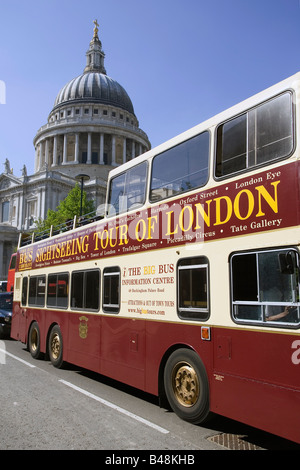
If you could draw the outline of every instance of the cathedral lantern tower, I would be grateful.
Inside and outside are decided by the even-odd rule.
[[[94,22],[95,25],[93,39],[91,40],[89,49],[86,54],[87,58],[87,64],[84,70],[84,73],[91,71],[97,71],[106,75],[106,71],[104,65],[104,61],[105,55],[102,49],[102,45],[99,39],[98,34],[98,23],[96,19]]]

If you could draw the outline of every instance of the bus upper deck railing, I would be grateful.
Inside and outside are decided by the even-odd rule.
[[[74,219],[70,219],[61,224],[57,225],[53,225],[48,229],[37,232],[33,231],[26,234],[21,232],[19,236],[18,248],[29,245],[35,242],[43,240],[51,237],[74,229],[94,222],[103,218],[102,214],[101,216],[97,215],[94,210],[93,212],[83,215],[79,217],[75,214]]]

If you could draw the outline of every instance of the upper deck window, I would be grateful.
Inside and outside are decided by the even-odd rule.
[[[147,162],[144,162],[131,168],[125,172],[117,176],[110,181],[108,204],[108,215],[110,216],[125,212],[131,209],[139,207],[144,204],[145,200],[147,167]]]
[[[293,124],[292,97],[291,93],[287,92],[248,111],[230,120],[219,126],[217,133],[217,152],[215,173],[216,177],[221,177],[243,171],[256,166],[261,165],[286,157],[292,152],[293,146]]]
[[[150,194],[150,201],[153,202],[202,186],[207,182],[208,176],[209,142],[209,133],[205,132],[172,148],[156,156],[153,160]]]

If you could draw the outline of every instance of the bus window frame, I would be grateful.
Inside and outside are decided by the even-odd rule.
[[[103,267],[102,276],[102,310],[104,313],[113,314],[117,314],[120,312],[121,306],[121,271],[120,267],[115,265],[116,266],[108,266],[104,268]],[[105,302],[105,291],[106,287],[105,282],[105,277],[109,277],[107,276],[118,276],[118,304],[106,303]],[[111,298],[111,293],[110,295],[110,300]]]
[[[272,328],[291,329],[300,330],[300,301],[296,302],[281,301],[279,302],[264,301],[260,298],[262,290],[260,289],[262,282],[259,278],[259,267],[256,260],[257,275],[256,278],[257,283],[257,292],[259,297],[257,301],[235,301],[233,293],[233,277],[232,261],[235,256],[251,255],[255,254],[256,255],[262,253],[269,253],[273,252],[279,254],[280,252],[293,251],[296,255],[297,263],[295,268],[298,272],[297,276],[298,278],[298,292],[300,292],[299,267],[300,259],[299,252],[296,247],[274,247],[258,249],[242,250],[238,252],[234,252],[230,254],[229,259],[230,294],[230,315],[234,323],[242,325],[253,325],[266,328]],[[285,317],[275,320],[266,320],[265,307],[270,306],[279,306],[283,309],[283,305],[289,306],[294,306],[298,308],[298,322],[289,322],[285,321]],[[235,307],[240,305],[251,306],[259,308],[261,311],[261,319],[237,318],[235,314]]]
[[[66,271],[62,271],[64,272],[59,272],[49,273],[47,277],[46,289],[46,293],[45,304],[46,309],[61,309],[65,310],[68,309],[69,305],[69,301],[70,283],[70,272]],[[53,276],[57,276],[56,285],[57,287],[58,276],[62,276],[60,275],[67,275],[68,280],[67,285],[67,295],[62,297],[67,299],[66,305],[61,306],[57,304],[57,288],[55,296],[56,302],[54,305],[50,305],[48,301],[49,293],[49,277]]]
[[[27,297],[28,306],[33,307],[45,308],[46,298],[46,292],[47,280],[47,276],[44,274],[40,274],[38,275],[28,276],[28,280]],[[43,303],[39,303],[35,302],[35,303],[30,302],[30,285],[32,280],[35,279],[36,279],[38,283],[38,279],[42,279],[43,277],[45,281],[45,288],[43,298]],[[37,290],[38,292],[38,285],[37,283],[35,295],[35,299],[38,299]],[[42,295],[40,298],[41,299],[42,299]]]
[[[23,278],[22,276],[22,280],[21,297],[21,306],[23,307],[27,306],[28,302],[29,284],[29,280],[28,276],[24,276]],[[24,281],[26,281],[26,292],[24,292]],[[25,293],[25,302],[23,302],[23,296]]]
[[[73,310],[78,311],[82,311],[99,312],[100,308],[100,304],[101,300],[100,301],[101,281],[101,270],[98,268],[92,268],[90,269],[82,269],[74,270],[70,272],[70,282],[69,286],[70,296],[70,309]],[[84,306],[82,307],[76,307],[72,306],[73,280],[73,275],[79,273],[83,273],[83,290],[87,283],[86,276],[87,278],[87,273],[91,273],[92,272],[98,272],[99,283],[98,300],[98,308],[92,308],[86,307],[86,291],[83,291],[83,300]]]
[[[177,313],[179,318],[183,320],[190,321],[194,321],[205,322],[209,320],[211,312],[210,309],[210,278],[209,259],[205,256],[194,256],[190,257],[185,257],[178,260],[176,268],[177,284],[177,293],[176,297],[177,303]],[[206,280],[206,300],[207,304],[206,308],[196,307],[180,307],[180,298],[181,297],[180,290],[181,286],[179,272],[185,270],[197,269],[198,268],[205,268]],[[188,264],[192,259],[193,261],[199,260],[196,264],[195,262]],[[183,264],[186,262],[187,264]]]
[[[212,141],[211,130],[207,128],[185,140],[184,140],[177,144],[170,147],[164,151],[158,153],[151,158],[151,165],[149,177],[148,198],[151,205],[164,201],[173,197],[177,197],[183,194],[194,191],[198,189],[206,186],[208,182],[210,177],[211,159],[211,149]],[[192,188],[189,188],[183,191],[179,191],[173,194],[163,197],[156,199],[151,198],[153,171],[153,163],[156,158],[190,141],[203,134],[208,134],[208,142],[207,165],[207,173],[205,181],[203,184],[196,186]]]
[[[296,145],[296,116],[295,93],[293,89],[287,89],[266,99],[232,116],[217,124],[215,128],[214,137],[213,173],[213,177],[215,181],[222,181],[228,179],[247,173],[252,172],[256,170],[288,159],[295,153]],[[225,175],[217,176],[217,172],[218,138],[218,130],[227,123],[228,123],[246,114],[247,120],[250,112],[286,94],[290,94],[290,100],[292,116],[292,122],[291,126],[292,134],[292,146],[291,151],[287,155],[270,160],[251,166],[242,169]],[[247,145],[248,141],[246,141],[246,154],[248,151]],[[248,136],[248,127],[246,130]]]
[[[145,204],[147,200],[148,190],[149,168],[149,163],[148,159],[131,166],[122,172],[114,176],[108,180],[107,198],[106,209],[106,217],[109,218],[117,217],[117,216],[128,213],[132,210],[138,209],[140,210]],[[111,186],[112,182],[123,175],[126,176],[129,172],[142,165],[145,166],[145,181],[143,197],[143,203],[134,203],[128,208],[126,203],[126,208],[122,210],[118,209],[117,211],[115,205],[111,203],[110,199],[111,197],[110,192],[111,194]],[[128,197],[127,193],[125,196]],[[111,211],[112,207],[114,209]]]

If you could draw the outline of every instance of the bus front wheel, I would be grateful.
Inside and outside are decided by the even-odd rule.
[[[63,362],[63,342],[62,335],[60,329],[58,325],[55,325],[51,330],[49,337],[48,348],[49,355],[51,363],[56,367],[59,368],[62,366]]]
[[[168,359],[164,371],[164,385],[167,398],[172,409],[179,417],[186,421],[196,424],[202,423],[208,419],[209,413],[209,386],[206,371],[204,365],[198,355],[192,350],[182,348],[173,352]]]
[[[36,359],[40,358],[41,354],[40,349],[40,331],[38,323],[35,321],[31,324],[28,337],[28,348],[30,353],[32,357]]]

